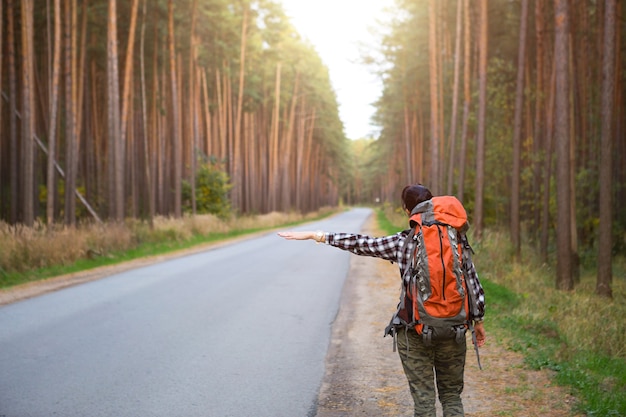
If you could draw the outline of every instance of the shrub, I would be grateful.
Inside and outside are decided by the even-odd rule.
[[[231,207],[228,193],[232,187],[228,174],[220,169],[214,158],[208,158],[203,156],[198,158],[197,169],[195,179],[195,194],[196,214],[213,214],[223,219],[228,218],[231,214]],[[191,182],[184,180],[182,186],[183,209],[189,214],[193,211],[192,202],[192,191]]]

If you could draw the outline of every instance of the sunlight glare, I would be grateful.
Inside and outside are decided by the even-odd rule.
[[[344,124],[345,132],[348,138],[357,139],[376,135],[376,128],[369,123],[375,110],[372,105],[381,94],[380,82],[370,68],[360,64],[360,47],[375,47],[376,40],[370,32],[370,28],[377,27],[377,19],[383,19],[383,10],[392,5],[393,0],[318,0],[314,1],[298,0],[281,0],[284,8],[298,32],[312,43],[329,69],[330,77],[340,105],[340,116]]]

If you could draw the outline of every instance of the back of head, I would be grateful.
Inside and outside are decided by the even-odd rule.
[[[402,197],[403,207],[411,212],[415,206],[424,201],[432,199],[432,194],[430,190],[421,184],[413,184],[405,187],[402,191]]]

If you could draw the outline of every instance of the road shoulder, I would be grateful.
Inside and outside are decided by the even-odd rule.
[[[8,288],[0,289],[0,306],[39,296],[46,293],[60,290],[69,287],[104,278],[111,275],[169,260],[174,258],[196,254],[228,245],[256,236],[269,233],[268,231],[264,231],[225,240],[198,245],[191,248],[174,251],[164,254],[146,257],[111,265],[103,266],[78,272],[25,283]]]

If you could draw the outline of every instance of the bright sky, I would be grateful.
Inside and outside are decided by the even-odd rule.
[[[382,86],[376,76],[371,73],[372,69],[358,63],[360,59],[359,43],[376,45],[369,29],[376,25],[376,19],[383,19],[383,9],[392,5],[394,0],[281,0],[286,12],[297,31],[314,45],[318,53],[329,69],[330,77],[340,105],[340,117],[344,124],[346,136],[351,139],[357,139],[372,135],[379,129],[369,123],[375,109],[371,104],[379,98]]]

